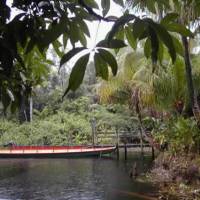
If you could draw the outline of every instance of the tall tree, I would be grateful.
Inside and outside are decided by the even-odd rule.
[[[32,121],[33,99],[32,100],[33,91],[36,86],[42,85],[45,79],[47,79],[49,72],[49,66],[53,63],[49,60],[48,60],[43,56],[41,54],[38,49],[35,49],[26,54],[23,51],[23,49],[21,49],[20,54],[24,61],[24,68],[19,71],[17,70],[16,69],[20,68],[19,63],[16,63],[17,66],[14,68],[15,70],[15,74],[19,77],[21,77],[21,81],[19,82],[18,87],[15,93],[14,92],[14,97],[19,97],[18,101],[14,101],[12,102],[13,106],[13,110],[12,110],[14,113],[14,109],[19,108],[19,121],[21,122],[28,121],[28,122]],[[18,102],[18,105],[15,103]]]

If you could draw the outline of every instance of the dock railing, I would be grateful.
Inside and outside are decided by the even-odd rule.
[[[152,158],[154,158],[154,149],[148,141],[146,140],[145,135],[142,139],[142,143],[140,134],[135,132],[136,131],[126,131],[118,130],[114,131],[108,131],[104,132],[98,131],[95,134],[95,136],[93,132],[94,141],[95,145],[103,145],[101,144],[108,145],[116,145],[117,149],[116,151],[117,155],[118,158],[119,156],[119,149],[123,148],[124,150],[124,154],[125,160],[127,159],[128,149],[131,148],[139,148],[142,154],[145,152],[143,152],[144,148],[148,148],[148,152],[150,147],[152,154]]]

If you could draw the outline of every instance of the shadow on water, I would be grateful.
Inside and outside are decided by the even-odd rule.
[[[137,200],[146,199],[145,197],[135,195],[135,193],[140,194],[146,194],[151,193],[155,190],[150,184],[146,183],[136,182],[130,179],[129,175],[129,171],[134,161],[137,162],[140,173],[146,172],[151,164],[151,158],[145,155],[142,159],[140,154],[133,153],[129,155],[129,161],[124,162],[123,157],[118,161],[114,159],[103,158],[81,159],[45,159],[41,160],[33,159],[22,160],[24,159],[14,160],[0,160],[0,199],[15,200],[66,200],[130,200]]]

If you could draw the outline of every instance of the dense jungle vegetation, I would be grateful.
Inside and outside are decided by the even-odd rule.
[[[83,85],[75,92],[71,92],[62,102],[61,99],[63,92],[62,85],[59,78],[61,78],[54,72],[49,72],[49,77],[44,86],[35,89],[35,94],[33,97],[33,118],[32,122],[26,122],[20,123],[18,113],[7,112],[6,116],[2,116],[0,126],[1,139],[0,143],[3,145],[12,142],[16,143],[18,145],[66,145],[85,144],[90,145],[92,142],[92,135],[91,120],[95,118],[97,134],[105,134],[111,130],[115,135],[115,130],[118,126],[121,130],[136,131],[137,126],[134,122],[134,117],[131,113],[126,105],[116,104],[100,104],[98,96],[95,91],[97,87],[97,81],[94,73],[91,73],[93,65],[93,63],[91,63],[88,70]],[[115,144],[116,140],[112,141],[112,138],[107,140],[102,137],[103,140],[96,141],[96,143],[103,144]],[[91,76],[87,76],[88,73]]]
[[[199,106],[200,92],[199,22],[200,12],[200,0],[134,0],[103,0],[99,1],[91,0],[69,0],[51,1],[39,0],[35,1],[3,0],[0,4],[0,94],[1,105],[0,140],[2,145],[12,140],[18,144],[39,145],[87,144],[91,142],[91,120],[96,119],[97,129],[105,134],[109,131],[118,129],[133,130],[161,152],[155,163],[152,179],[165,186],[170,192],[161,187],[161,194],[164,199],[199,199],[200,165],[199,157],[200,149],[200,110]],[[88,25],[95,22],[102,23],[108,23],[113,26],[101,41],[97,40],[98,30],[94,36]],[[114,5],[121,9],[121,15],[114,16],[110,15]],[[95,43],[92,48],[87,45],[88,41],[94,37]],[[113,141],[100,141],[105,144]]]

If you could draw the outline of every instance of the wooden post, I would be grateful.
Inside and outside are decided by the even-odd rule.
[[[116,128],[116,144],[120,145],[119,144],[119,134],[117,126]]]
[[[102,150],[99,155],[99,158],[103,157],[102,156]]]
[[[128,144],[124,143],[124,148],[125,158],[125,162],[127,159],[127,145]]]
[[[119,144],[116,144],[116,150],[117,156],[117,160],[119,160]]]
[[[92,132],[92,144],[94,148],[95,145],[95,141],[96,127],[96,122],[95,118],[93,118],[90,120]]]
[[[143,148],[144,150],[143,143],[143,129],[141,124],[140,127],[140,140],[141,154],[145,153],[144,152],[144,151]]]
[[[119,160],[119,134],[117,126],[115,130],[116,130],[116,148],[117,156],[117,160]]]

